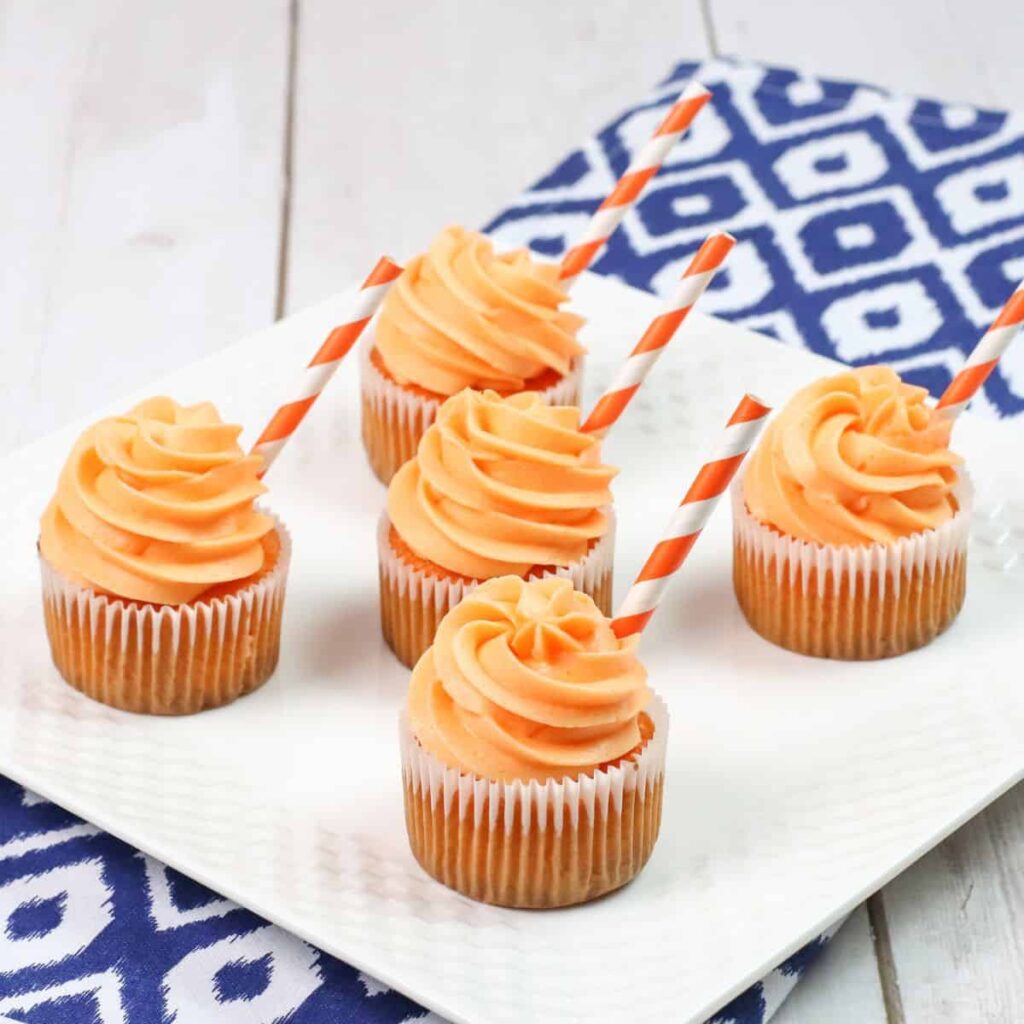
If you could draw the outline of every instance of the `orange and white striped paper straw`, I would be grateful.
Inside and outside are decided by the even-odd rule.
[[[672,575],[680,568],[764,425],[771,408],[747,393],[735,409],[729,421],[717,455],[703,465],[669,523],[663,537],[655,547],[611,623],[613,631],[621,638],[640,633],[652,617]]]
[[[582,431],[603,437],[621,415],[697,301],[704,292],[734,246],[736,240],[728,233],[718,233],[707,238],[691,261],[662,312],[652,321],[609,387],[599,399],[581,427]]]
[[[937,403],[937,408],[946,418],[955,419],[982,387],[996,365],[1024,323],[1024,281],[1022,281],[1002,309],[995,320],[968,357],[963,368],[957,373]]]
[[[392,283],[401,275],[402,268],[385,255],[377,263],[358,292],[348,321],[332,330],[309,363],[293,399],[278,408],[254,445],[251,453],[263,456],[261,476],[267,472],[288,440],[293,434],[344,358],[351,349],[379,307]]]
[[[684,134],[711,96],[710,91],[698,82],[690,82],[673,105],[651,138],[634,158],[610,194],[602,203],[593,216],[581,241],[570,249],[562,259],[559,278],[567,291],[582,272],[589,267],[630,208],[637,200],[650,180],[656,175],[672,146]]]

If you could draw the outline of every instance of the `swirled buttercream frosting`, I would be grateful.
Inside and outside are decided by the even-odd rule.
[[[242,427],[223,423],[211,403],[185,407],[160,396],[141,403],[125,415],[105,419],[87,429],[77,441],[59,477],[57,491],[41,518],[40,548],[44,558],[67,576],[118,597],[150,603],[175,605],[192,601],[213,587],[246,579],[262,570],[265,556],[264,537],[274,529],[274,519],[255,510],[254,499],[266,491],[258,477],[262,462],[259,456],[246,455],[237,442]]]
[[[536,393],[524,392],[503,398],[494,392],[463,391],[446,401],[421,439],[416,454],[394,477],[388,490],[388,516],[404,542],[416,555],[450,572],[476,580],[508,574],[524,575],[535,566],[568,566],[580,560],[610,526],[604,508],[612,502],[610,483],[617,470],[600,462],[600,442],[579,430],[580,411],[574,406],[547,406]]]
[[[584,320],[560,308],[568,299],[557,279],[558,266],[536,262],[525,249],[498,254],[485,236],[454,226],[441,231],[425,253],[413,258],[387,295],[375,329],[375,345],[388,372],[401,384],[412,384],[447,397],[467,387],[492,388],[507,393],[522,389],[531,380],[550,370],[564,376],[584,350],[575,337]]]
[[[501,577],[481,584],[448,613],[439,626],[433,646],[421,657],[412,674],[408,703],[410,728],[420,745],[449,766],[495,780],[536,779],[571,777],[626,756],[643,742],[641,715],[650,698],[645,670],[635,654],[635,638],[620,640],[591,599],[557,576],[527,582],[517,577]]]
[[[952,517],[958,508],[954,492],[960,458],[948,449],[949,426],[926,402],[927,390],[904,383],[893,370],[879,365],[851,370],[823,379],[799,391],[768,427],[747,468],[743,482],[745,504],[753,517],[788,536],[816,543],[844,545],[886,544],[919,531],[937,527]]]

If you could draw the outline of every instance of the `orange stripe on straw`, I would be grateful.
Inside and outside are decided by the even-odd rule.
[[[567,254],[562,261],[560,275],[562,279],[574,279],[590,265],[597,253],[603,246],[606,240],[604,238],[575,246]]]
[[[1024,283],[1022,283],[1003,307],[990,329],[994,329],[1006,326],[1019,326],[1024,320]]]
[[[994,360],[971,367],[966,367],[955,376],[939,400],[938,408],[942,409],[952,406],[962,406],[969,402],[982,387],[999,360]]]
[[[311,367],[336,361],[344,357],[355,343],[371,318],[368,317],[333,329],[308,365]]]
[[[700,111],[711,98],[711,94],[703,86],[699,86],[692,96],[686,90],[668,112],[655,132],[655,137],[682,133],[687,129]]]
[[[684,502],[703,500],[705,496],[713,495],[717,496],[726,490],[743,460],[746,452],[737,455],[709,462],[702,466],[686,494]]]
[[[653,351],[663,348],[671,339],[688,314],[692,307],[688,306],[663,313],[654,318],[633,350],[633,354],[639,354]]]
[[[734,411],[727,423],[727,428],[738,424],[762,421],[770,413],[771,409],[759,399],[748,393],[743,398]]]
[[[260,437],[254,450],[260,445],[284,439],[293,433],[315,401],[316,395],[280,406],[275,412]]]
[[[657,173],[659,167],[649,167],[637,172],[627,173],[619,180],[613,190],[600,205],[599,209],[605,209],[632,204],[639,196],[648,183]]]
[[[611,626],[618,637],[624,638],[641,632],[653,616],[670,579],[685,561],[722,495],[728,487],[763,426],[770,411],[769,407],[751,395],[745,395],[728,421],[719,455],[702,466],[670,521],[663,537],[655,546],[636,579]]]

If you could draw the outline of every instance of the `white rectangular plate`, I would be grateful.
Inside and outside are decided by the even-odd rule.
[[[672,712],[664,825],[653,859],[632,886],[590,905],[556,912],[515,912],[471,903],[425,877],[408,852],[403,821],[395,718],[408,677],[383,644],[378,628],[375,529],[385,492],[365,465],[358,434],[357,359],[351,357],[272,472],[270,501],[295,538],[281,666],[267,687],[229,707],[182,720],[135,717],[92,703],[64,685],[50,665],[41,618],[35,546],[38,518],[81,422],[5,459],[0,524],[6,562],[0,619],[0,771],[455,1020],[480,1024],[646,1020],[700,1021],[1005,790],[1022,774],[1024,630],[1024,504],[1019,427],[964,418],[956,433],[980,492],[981,516],[972,554],[967,605],[952,630],[921,652],[876,664],[833,663],[795,656],[764,643],[746,627],[731,595],[729,510],[722,506],[644,638],[643,655]],[[829,369],[828,362],[698,315],[687,325],[607,444],[606,459],[619,465],[617,583],[620,596],[744,389],[779,405],[798,386]],[[211,398],[253,437],[311,352],[346,308],[341,296],[274,326],[152,387],[188,402]],[[659,307],[654,298],[591,276],[577,288],[578,307],[588,316],[588,394],[592,399]]]

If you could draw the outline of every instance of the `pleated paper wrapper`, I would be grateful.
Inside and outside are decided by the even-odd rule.
[[[362,437],[371,467],[380,480],[386,484],[398,469],[415,454],[420,438],[434,420],[438,409],[448,396],[434,395],[419,388],[403,386],[387,375],[375,361],[371,338],[361,350]],[[523,390],[535,390],[548,405],[567,405],[578,404],[583,362],[582,358],[576,360],[570,372],[542,388],[527,387]]]
[[[949,627],[960,610],[965,596],[967,546],[972,500],[971,483],[963,477],[957,487],[958,512],[936,529],[922,531],[887,545],[823,545],[787,537],[757,520],[748,512],[742,494],[742,475],[732,486],[734,529],[734,588],[741,608],[750,625],[762,636],[781,647],[803,654],[843,660],[865,660],[894,656],[924,646]]]
[[[386,641],[404,665],[411,668],[433,641],[438,626],[444,615],[481,582],[452,574],[440,568],[420,566],[404,559],[391,540],[392,526],[385,512],[378,524],[380,602],[382,630]],[[613,513],[608,509],[609,529],[580,561],[569,567],[537,569],[528,578],[540,578],[553,575],[570,579],[575,589],[588,594],[606,616],[611,614],[615,522]]]
[[[145,604],[107,596],[68,578],[40,556],[45,621],[54,663],[66,681],[92,699],[125,711],[166,715],[189,714],[228,703],[262,685],[273,672],[278,660],[283,607],[291,544],[286,528],[276,523],[280,548],[273,568],[235,593],[178,606]]]
[[[635,877],[645,865],[657,839],[661,818],[668,724],[667,708],[655,695],[646,710],[654,732],[641,749],[612,766],[563,780],[498,782],[449,767],[417,743],[403,711],[400,736],[407,831],[416,860],[432,877],[469,898],[506,907],[549,908],[585,902],[621,887]]]

